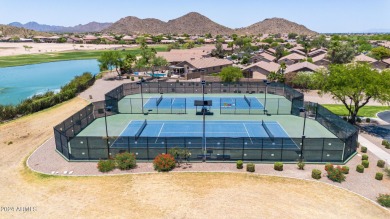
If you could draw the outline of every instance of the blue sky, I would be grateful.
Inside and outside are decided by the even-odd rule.
[[[87,23],[91,21],[104,22],[114,22],[125,16],[135,16],[141,18],[155,18],[165,21],[176,18],[192,11],[198,12],[218,23],[233,28],[244,27],[267,18],[280,17],[302,24],[311,29],[318,32],[345,32],[364,31],[372,29],[390,29],[390,0],[263,0],[169,0],[70,0],[61,1],[45,0],[0,0],[0,24],[6,24],[16,21],[23,23],[34,21],[43,24],[69,26]]]

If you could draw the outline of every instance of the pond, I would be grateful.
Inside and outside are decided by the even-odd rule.
[[[94,59],[89,60],[81,60],[63,61],[29,65],[13,67],[0,68],[0,104],[5,105],[10,104],[15,105],[27,98],[37,94],[41,94],[50,91],[58,92],[62,86],[71,81],[74,77],[82,74],[85,72],[90,72],[95,75],[99,72],[98,61]]]

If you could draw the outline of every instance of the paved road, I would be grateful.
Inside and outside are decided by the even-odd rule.
[[[367,139],[361,135],[359,135],[358,140],[360,143],[360,144],[365,146],[370,151],[378,157],[378,158],[383,160],[386,161],[387,165],[390,165],[390,154],[383,150],[378,146],[371,142]]]

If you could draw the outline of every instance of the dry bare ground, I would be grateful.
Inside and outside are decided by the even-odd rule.
[[[94,177],[54,177],[37,174],[32,172],[24,166],[24,161],[29,154],[47,139],[53,135],[52,127],[87,104],[84,100],[77,98],[53,108],[0,126],[0,218],[56,218],[65,216],[69,218],[97,218],[114,216],[132,218],[287,218],[389,218],[389,212],[365,199],[352,193],[322,183],[268,176],[261,176],[248,174],[226,173],[167,173]],[[33,212],[23,212],[17,211],[17,207],[32,207]]]

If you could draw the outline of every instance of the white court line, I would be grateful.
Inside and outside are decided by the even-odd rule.
[[[177,99],[175,98],[173,98],[173,102],[172,100],[171,105],[173,105],[175,100]]]
[[[250,140],[253,145],[253,142],[250,135],[249,134],[249,133],[245,124],[246,123],[242,123]]]
[[[131,119],[130,121],[125,127],[119,135],[117,139],[112,143],[112,147],[114,145],[119,138],[120,137],[121,137],[123,133],[128,127],[132,121]]]
[[[165,124],[164,122],[161,127],[157,137],[155,143],[157,143],[158,139],[161,134],[163,128]]]

